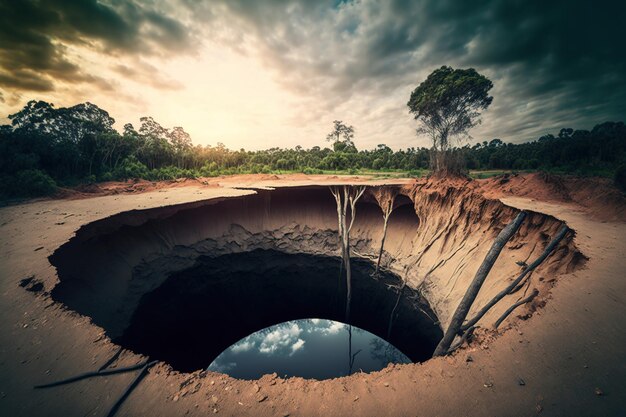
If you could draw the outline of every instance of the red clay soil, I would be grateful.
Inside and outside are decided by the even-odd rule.
[[[574,204],[583,208],[591,215],[597,219],[609,221],[615,220],[626,221],[626,199],[623,193],[613,185],[611,179],[595,177],[588,177],[560,176],[541,172],[539,173],[520,174],[514,175],[508,174],[477,181],[484,195],[491,198],[499,198],[507,196],[513,196],[530,198],[540,201],[565,204]]]
[[[610,179],[597,177],[582,177],[555,175],[543,172],[536,173],[506,174],[480,180],[469,180],[465,178],[445,179],[446,183],[456,186],[465,186],[480,190],[486,198],[498,198],[508,196],[525,197],[547,202],[574,204],[587,210],[596,218],[602,220],[617,220],[626,221],[626,199],[624,193],[615,187]],[[296,185],[301,182],[314,180],[323,183],[338,181],[363,182],[370,181],[371,177],[365,176],[307,175],[303,174],[248,174],[241,175],[210,177],[161,181],[134,180],[105,182],[94,184],[86,184],[71,188],[61,188],[54,198],[68,199],[89,198],[96,196],[140,193],[182,187],[217,187],[221,186],[252,187],[262,183],[266,185],[270,183]],[[417,179],[417,183],[424,182],[424,179]]]
[[[116,416],[203,416],[207,415],[294,416],[626,416],[626,392],[626,204],[623,195],[604,180],[526,174],[475,181],[453,179],[448,185],[472,189],[488,198],[499,199],[508,206],[547,214],[564,221],[576,232],[574,244],[588,259],[585,266],[559,276],[546,303],[529,317],[529,309],[521,308],[497,331],[480,329],[475,339],[451,356],[432,359],[422,364],[395,365],[378,372],[322,381],[267,375],[256,381],[237,380],[215,372],[178,373],[162,362],[156,365],[126,401]],[[96,369],[117,349],[100,328],[51,299],[48,293],[58,278],[47,257],[85,224],[123,212],[253,193],[247,188],[370,182],[365,178],[298,176],[242,176],[170,182],[107,183],[62,193],[63,199],[51,199],[0,208],[0,397],[0,416],[103,416],[134,377],[130,374],[101,377],[47,390],[32,390],[33,385]],[[21,279],[32,276],[44,284],[44,292],[30,292],[19,286]],[[387,181],[411,185],[414,190],[441,187],[430,180]],[[142,361],[142,356],[124,350],[116,366],[125,366]]]

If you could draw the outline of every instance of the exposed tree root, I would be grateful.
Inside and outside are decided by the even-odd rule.
[[[375,276],[378,276],[387,232],[389,218],[395,207],[394,204],[398,192],[397,188],[381,187],[372,192],[372,193],[383,213],[383,234],[379,251],[375,272]]]
[[[356,203],[366,190],[365,186],[356,187],[348,186],[343,186],[343,188],[335,187],[330,187],[330,190],[334,197],[337,205],[338,225],[338,230],[341,246],[341,253],[346,274],[347,293],[346,300],[346,309],[345,316],[348,323],[350,318],[350,309],[352,293],[350,257],[350,232],[353,226],[356,216]],[[350,215],[350,223],[347,222],[348,214]],[[350,213],[347,212],[349,207]]]

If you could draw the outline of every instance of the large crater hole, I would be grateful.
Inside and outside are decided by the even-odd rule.
[[[345,318],[346,288],[345,272],[340,275],[337,206],[327,186],[308,186],[256,191],[248,195],[125,212],[85,225],[49,258],[58,271],[59,282],[52,291],[53,299],[90,318],[121,346],[170,364],[174,369],[185,372],[208,368],[224,352],[256,332],[271,334],[276,330],[268,327],[296,320],[330,320],[355,326],[352,341],[363,340],[361,330],[377,338],[371,345],[394,347],[413,363],[429,359],[453,313],[499,231],[514,218],[516,210],[482,196],[450,187],[437,193],[400,188],[389,221],[381,264],[384,272],[376,278],[373,274],[383,235],[383,218],[379,193],[390,189],[371,187],[357,205],[357,215],[350,236],[353,290],[350,319]],[[486,304],[510,278],[518,275],[524,262],[538,257],[563,223],[541,213],[529,213],[518,232],[506,245],[475,302],[477,308]],[[568,235],[553,253],[534,273],[533,285],[548,295],[552,281],[542,279],[575,269],[583,258]],[[506,300],[484,318],[484,323],[493,323],[514,300]],[[340,352],[343,364],[352,354],[348,346]],[[344,365],[334,376],[345,374]],[[407,282],[398,296],[403,280]]]
[[[374,278],[374,266],[383,224],[382,210],[371,196],[359,202],[351,244],[352,251],[353,289],[350,319],[345,317],[347,291],[345,273],[341,274],[338,254],[337,215],[335,202],[327,187],[300,187],[273,191],[259,190],[251,195],[148,210],[127,212],[83,226],[75,237],[56,251],[50,258],[61,280],[51,293],[54,299],[91,318],[116,343],[135,352],[166,362],[178,371],[189,372],[206,368],[230,347],[257,332],[273,332],[272,326],[296,320],[309,331],[314,332],[312,322],[330,320],[355,332],[344,332],[357,353],[359,340],[371,346],[370,352],[360,352],[348,369],[369,371],[383,368],[388,362],[421,362],[429,358],[442,334],[438,319],[425,298],[408,285],[399,293],[403,281],[388,268]],[[390,252],[410,250],[419,222],[411,200],[400,194],[389,222],[383,265],[395,261]],[[335,370],[296,372],[291,375],[323,379],[347,374],[343,358]],[[335,351],[326,354],[347,358],[351,347],[338,343]],[[237,374],[248,379],[259,375],[251,371]],[[315,341],[302,339],[308,347],[312,349]],[[378,361],[365,361],[367,355],[378,357]]]
[[[339,277],[340,259],[335,257],[285,253],[274,250],[255,250],[253,251],[198,259],[194,266],[172,275],[158,288],[142,297],[129,326],[115,342],[130,349],[164,361],[181,371],[190,371],[206,368],[223,351],[241,339],[261,329],[286,321],[311,318],[328,319],[344,323],[346,286],[345,277]],[[356,259],[352,261],[353,275],[353,295],[350,324],[382,338],[387,338],[391,314],[397,301],[389,342],[413,361],[423,361],[429,358],[437,342],[441,337],[441,331],[434,321],[434,315],[424,300],[413,290],[405,288],[398,302],[399,277],[385,272],[375,279],[371,276],[374,270],[370,262]],[[345,352],[343,345],[337,354],[344,358]],[[339,376],[345,369],[340,367],[335,376]]]

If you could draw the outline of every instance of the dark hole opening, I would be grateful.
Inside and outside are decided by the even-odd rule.
[[[179,371],[192,371],[206,368],[223,351],[241,339],[263,328],[290,320],[317,318],[345,322],[345,277],[339,278],[340,258],[302,254],[289,254],[273,250],[255,250],[250,252],[230,254],[217,257],[200,257],[193,267],[173,274],[159,287],[142,297],[129,326],[115,342],[134,351],[167,362]],[[399,286],[401,280],[393,274],[382,273],[378,279],[372,278],[373,266],[369,261],[352,259],[353,291],[350,323],[386,340],[389,319],[397,299],[397,291],[390,286]],[[414,362],[428,360],[442,335],[434,314],[426,302],[417,292],[405,287],[397,309],[389,342]]]

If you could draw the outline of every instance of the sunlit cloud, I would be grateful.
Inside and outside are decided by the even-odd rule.
[[[296,342],[291,345],[291,354],[289,355],[292,355],[299,350],[300,350],[304,347],[305,343],[306,342],[302,339],[298,339]]]
[[[304,345],[304,341],[298,337],[303,331],[297,323],[287,323],[277,326],[274,330],[264,335],[259,347],[259,352],[266,354],[272,354],[284,349],[291,350],[292,353],[299,349]]]
[[[254,348],[255,347],[255,343],[248,338],[247,338],[243,340],[234,345],[230,348],[233,353],[239,353],[248,351]]]
[[[355,127],[357,148],[371,148],[382,142],[394,148],[428,145],[427,139],[415,136],[415,124],[405,106],[412,89],[433,70],[442,65],[474,68],[494,80],[493,105],[484,114],[483,123],[470,133],[478,141],[497,137],[518,143],[564,127],[589,128],[602,121],[623,119],[626,109],[626,26],[619,21],[625,5],[619,1],[608,7],[589,7],[585,1],[523,2],[484,1],[479,5],[459,0],[387,1],[365,0],[343,1],[268,0],[262,1],[232,0],[194,1],[149,0],[64,2],[57,0],[8,2],[0,0],[0,123],[31,99],[43,99],[64,107],[88,100],[106,109],[117,119],[117,127],[150,115],[165,126],[184,126],[196,143],[214,145],[219,141],[234,149],[327,145],[323,140],[333,120],[340,119]]]

